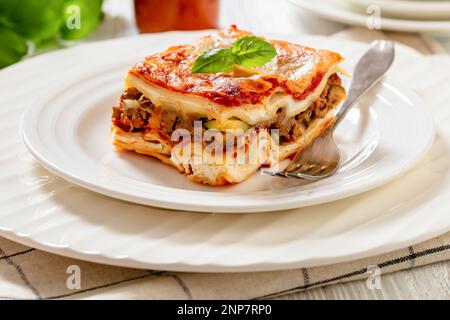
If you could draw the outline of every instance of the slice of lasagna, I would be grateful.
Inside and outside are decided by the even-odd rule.
[[[148,56],[144,61],[129,69],[119,104],[113,108],[111,135],[112,142],[120,148],[155,157],[166,163],[174,166],[192,180],[212,185],[221,185],[241,182],[253,174],[262,166],[271,166],[299,151],[324,131],[333,121],[334,110],[345,97],[345,91],[341,84],[339,64],[343,59],[339,54],[324,50],[319,50],[283,41],[267,41],[276,48],[276,56],[262,67],[248,68],[235,65],[231,71],[211,74],[191,72],[193,64],[199,56],[211,49],[229,47],[235,40],[252,35],[233,26],[228,29],[200,39],[197,44],[170,47],[166,51]],[[210,130],[228,139],[230,131],[239,130],[245,138],[242,143],[231,144],[227,142],[210,147],[218,138],[217,134],[213,139],[197,139],[194,135]],[[256,151],[257,157],[246,158],[252,151]],[[260,132],[269,132],[262,140]],[[242,152],[241,156],[236,156],[238,147]],[[224,152],[218,157],[218,148]],[[179,131],[185,133],[181,140]],[[258,144],[250,143],[257,138]]]

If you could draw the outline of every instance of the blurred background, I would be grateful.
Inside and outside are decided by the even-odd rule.
[[[297,33],[330,35],[357,25],[365,31],[371,29],[375,32],[385,24],[390,29],[405,31],[415,31],[420,33],[421,27],[430,29],[427,33],[419,36],[417,42],[422,37],[436,39],[436,45],[450,48],[448,38],[450,31],[450,1],[441,0],[443,4],[433,10],[421,10],[417,5],[426,1],[387,0],[200,0],[0,0],[0,69],[37,54],[85,42],[132,36],[144,33],[178,30],[193,30],[225,27],[231,24],[237,24],[240,28],[262,33]],[[405,10],[392,10],[392,2],[405,6]],[[374,22],[374,28],[364,25],[369,18]],[[388,20],[380,20],[377,14],[387,16]],[[414,21],[418,27],[414,30]],[[428,9],[434,9],[427,4]],[[382,22],[380,26],[376,19]],[[417,24],[418,18],[422,20]]]

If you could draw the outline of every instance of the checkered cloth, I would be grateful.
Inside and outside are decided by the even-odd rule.
[[[450,259],[450,233],[414,246],[376,257],[326,266],[271,272],[219,274],[193,273],[176,273],[160,271],[131,269],[96,264],[58,256],[23,246],[0,237],[0,299],[120,299],[263,299],[320,286],[366,278],[375,275],[373,266],[377,266],[381,274],[387,273]],[[80,289],[73,288],[71,266],[80,267]]]
[[[374,265],[383,274],[450,259],[450,232],[431,240],[393,252],[370,258],[332,265],[283,271],[270,272],[221,274],[181,273],[123,268],[97,264],[66,258],[37,250],[0,238],[0,298],[7,299],[72,299],[85,298],[108,299],[122,298],[151,299],[261,299],[330,284],[367,278],[375,273]],[[450,83],[450,74],[446,70],[450,70],[450,56],[434,55],[427,59],[426,65],[412,66],[417,72],[429,72],[446,83]],[[411,84],[418,93],[422,95],[431,108],[450,100],[450,92],[441,92],[438,100],[433,93],[436,83],[428,83],[429,76],[422,76]],[[408,43],[424,53],[435,53],[442,49],[434,42],[422,37],[391,34],[398,41]],[[380,36],[377,32],[370,32],[360,29],[356,31],[348,31],[335,36],[369,41]],[[434,144],[450,143],[450,131],[443,126]],[[444,149],[439,156],[439,161],[446,161],[450,164],[450,154]],[[450,113],[448,107],[446,113],[441,112],[442,117],[448,121]]]

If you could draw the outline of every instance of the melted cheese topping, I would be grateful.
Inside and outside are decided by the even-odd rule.
[[[238,30],[235,25],[230,28],[202,38],[196,44],[173,46],[164,51],[150,55],[141,62],[129,69],[129,73],[138,77],[150,85],[161,87],[174,92],[204,97],[214,103],[232,108],[250,104],[255,105],[264,104],[274,93],[282,91],[298,100],[303,100],[314,91],[323,78],[329,71],[343,60],[339,54],[331,51],[316,49],[284,41],[268,40],[276,49],[277,55],[267,63],[260,67],[250,68],[236,67],[230,72],[225,72],[210,74],[191,72],[192,66],[198,57],[206,51],[217,48],[225,48],[230,46],[235,40],[252,34],[246,31]]]

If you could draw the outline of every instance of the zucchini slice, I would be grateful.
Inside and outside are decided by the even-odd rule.
[[[215,129],[224,132],[228,129],[229,130],[233,130],[240,129],[244,131],[244,132],[248,130],[250,127],[250,125],[240,120],[236,119],[229,119],[222,123],[220,123],[215,120],[208,121],[204,123],[204,126],[208,129]]]

